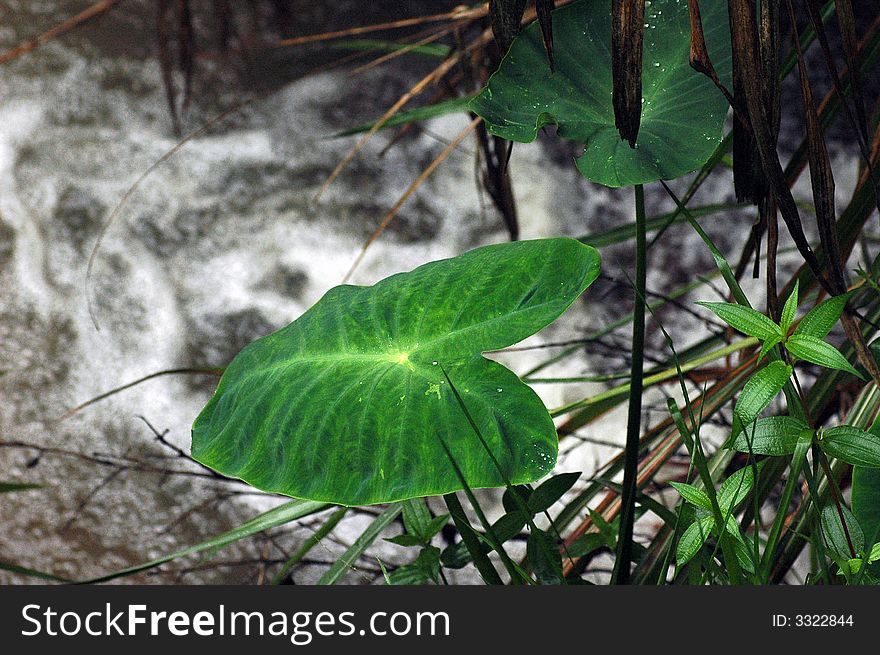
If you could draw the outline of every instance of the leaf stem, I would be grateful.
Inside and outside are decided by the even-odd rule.
[[[638,467],[643,378],[645,327],[645,312],[644,301],[646,290],[646,226],[643,185],[635,185],[636,243],[636,266],[632,340],[632,363],[627,428],[624,476],[622,488],[620,522],[616,557],[612,577],[612,584],[629,584],[632,555],[637,471]]]

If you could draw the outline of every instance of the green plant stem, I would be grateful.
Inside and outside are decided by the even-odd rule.
[[[646,226],[643,185],[635,185],[636,230],[636,267],[632,338],[632,359],[624,473],[621,498],[620,522],[616,558],[612,578],[612,584],[628,584],[630,579],[630,566],[632,559],[636,485],[641,427],[645,328],[645,312],[644,301],[646,290]]]

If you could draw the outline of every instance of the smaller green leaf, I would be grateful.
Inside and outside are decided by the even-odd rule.
[[[785,303],[781,315],[781,320],[780,324],[783,334],[787,334],[794,320],[799,300],[799,280],[795,278],[795,284],[791,294]]]
[[[617,540],[617,531],[614,525],[608,523],[600,513],[588,507],[587,510],[593,523],[608,541],[611,547],[614,548]]]
[[[745,385],[737,401],[734,412],[741,425],[734,427],[734,438],[738,437],[743,427],[754,421],[765,408],[771,403],[791,377],[792,368],[781,361],[774,361],[753,375]]]
[[[512,539],[522,532],[527,522],[526,517],[519,511],[514,511],[504,515],[494,522],[491,527],[493,532],[502,544]],[[462,568],[472,560],[468,545],[463,541],[445,548],[441,557],[443,564],[449,568]],[[474,530],[473,532],[479,540],[480,553],[487,554],[493,550],[487,539],[481,532]]]
[[[697,553],[708,538],[714,524],[714,520],[712,516],[708,516],[697,520],[693,523],[685,530],[680,539],[676,551],[676,560],[679,567],[681,567],[688,563]]]
[[[527,505],[529,498],[534,490],[528,485],[515,485],[506,488],[502,496],[502,506],[506,512],[515,512],[520,510],[522,506]]]
[[[423,544],[431,538],[425,539],[425,533],[432,518],[423,498],[415,498],[406,500],[401,503],[403,516],[403,522],[408,534],[418,538]]]
[[[549,584],[553,585],[564,584],[564,579],[561,554],[555,538],[549,532],[533,528],[527,542],[527,559],[535,576],[540,584]]]
[[[756,420],[754,424],[746,427],[733,444],[732,448],[741,452],[750,452],[754,454],[777,456],[792,454],[795,450],[798,440],[802,431],[809,428],[805,423],[793,417],[787,416],[775,416]]]
[[[832,504],[823,508],[821,515],[821,525],[826,544],[835,560],[839,562],[848,561],[852,556],[837,506]],[[864,547],[864,535],[853,514],[846,505],[840,505],[849,535],[856,553],[861,552]]]
[[[758,362],[761,362],[769,353],[772,349],[783,341],[783,338],[778,335],[764,341],[763,341],[761,350],[759,355]]]
[[[880,438],[873,434],[851,426],[837,426],[819,432],[819,446],[828,454],[855,466],[871,468],[880,468]]]
[[[791,336],[786,343],[787,350],[793,355],[798,358],[824,367],[848,372],[860,379],[864,379],[861,375],[836,348],[816,337],[805,334],[797,334]]]
[[[851,294],[848,293],[831,298],[818,305],[805,315],[795,330],[794,335],[806,335],[821,339],[825,339],[839,319]]]
[[[753,309],[738,304],[718,302],[697,302],[697,304],[707,308],[714,313],[726,323],[735,329],[747,335],[763,340],[771,339],[776,336],[782,337],[781,329],[769,318]]]
[[[440,550],[433,546],[425,546],[413,563],[399,567],[386,576],[390,585],[421,585],[429,582],[440,583],[440,572],[441,567],[440,556]]]
[[[755,563],[753,559],[754,551],[749,547],[740,531],[739,526],[732,515],[727,521],[726,526],[726,530],[733,538],[733,544],[736,556],[741,568],[750,573],[755,574]]]
[[[682,498],[693,505],[711,512],[712,510],[712,504],[707,494],[700,489],[688,484],[676,482],[670,482],[670,485],[678,491]]]
[[[530,510],[535,514],[543,512],[547,510],[554,504],[576,483],[580,476],[580,472],[572,472],[555,475],[538,486],[530,496],[527,503]]]
[[[566,554],[573,559],[577,559],[588,555],[598,549],[604,547],[609,547],[609,542],[603,534],[596,532],[589,532],[579,537],[571,544],[566,548]]]
[[[726,479],[719,489],[718,494],[718,503],[722,511],[726,514],[732,511],[738,504],[744,500],[750,491],[754,483],[754,471],[752,465],[747,465]]]

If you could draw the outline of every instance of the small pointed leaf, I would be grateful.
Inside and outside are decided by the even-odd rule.
[[[698,302],[697,304],[707,308],[714,313],[726,323],[735,329],[747,335],[763,340],[767,340],[783,336],[780,327],[769,318],[753,309],[732,303],[714,302]]]
[[[734,412],[736,418],[740,423],[739,429],[755,420],[764,409],[771,403],[791,377],[792,368],[781,361],[774,361],[753,375],[745,385],[737,401]],[[733,437],[737,438],[740,433],[735,427]]]
[[[711,512],[712,510],[712,504],[707,494],[702,490],[688,484],[676,482],[670,482],[670,485],[678,491],[682,498],[693,505]]]
[[[796,279],[794,287],[789,297],[785,303],[782,311],[780,324],[783,334],[787,335],[790,328],[794,320],[799,300],[799,280]]]
[[[844,294],[829,299],[821,303],[808,312],[800,322],[795,330],[794,335],[808,335],[820,339],[825,339],[839,319],[851,294]]]
[[[676,551],[676,560],[679,567],[683,566],[689,562],[698,552],[709,536],[714,524],[714,519],[710,515],[697,520],[693,523],[685,530],[680,539]]]
[[[805,334],[797,334],[790,337],[786,343],[787,350],[793,355],[798,358],[827,368],[845,371],[861,379],[861,375],[836,348],[815,337]]]

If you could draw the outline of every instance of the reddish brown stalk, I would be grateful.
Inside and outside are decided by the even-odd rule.
[[[401,208],[411,196],[437,168],[451,154],[482,120],[478,117],[472,120],[467,127],[457,135],[413,182],[385,215],[377,228],[363,245],[360,252],[343,279],[342,284],[346,283],[359,265],[372,243],[376,241],[399,212]]]
[[[612,0],[611,34],[612,92],[615,123],[621,138],[629,143],[630,147],[635,148],[640,126],[642,107],[642,72],[645,0]]]
[[[295,46],[324,41],[361,35],[379,31],[399,29],[432,22],[439,22],[449,20],[479,19],[487,15],[489,8],[485,4],[472,9],[461,7],[445,13],[402,19],[330,32],[303,36],[280,40],[274,47],[284,47]]]
[[[764,102],[763,81],[759,63],[754,16],[751,0],[728,0],[734,58],[742,70],[743,96],[737,95],[737,101],[743,99],[764,174],[778,204],[779,210],[800,253],[824,288],[831,291],[831,286],[824,276],[823,271],[803,231],[798,210],[785,178],[775,147]]]
[[[105,13],[121,2],[123,0],[102,0],[91,5],[87,8],[74,16],[67,19],[32,39],[24,42],[12,49],[0,54],[0,64],[5,63],[22,55],[29,53],[43,45],[92,19]]]

